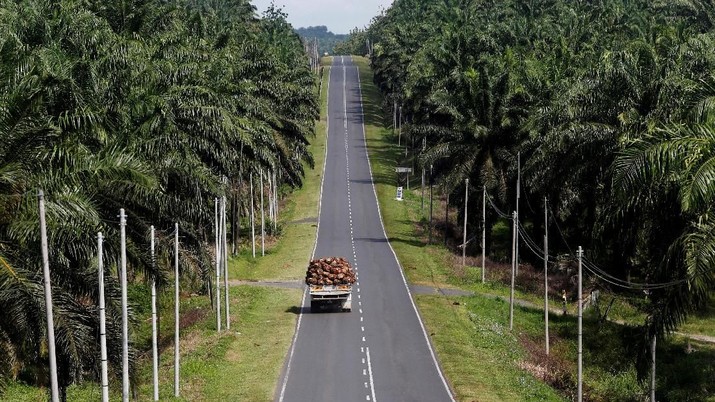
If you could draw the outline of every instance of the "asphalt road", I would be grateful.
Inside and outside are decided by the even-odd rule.
[[[308,296],[304,298],[295,336],[277,390],[276,400],[281,402],[424,401],[429,402],[452,401],[453,397],[439,368],[396,257],[384,233],[371,175],[364,134],[361,92],[357,68],[348,57],[335,57],[330,70],[328,112],[328,138],[322,188],[317,240],[313,256],[346,256],[357,270],[358,282],[354,285],[352,312],[330,312],[310,313]]]

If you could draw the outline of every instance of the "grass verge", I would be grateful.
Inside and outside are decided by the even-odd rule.
[[[173,398],[173,346],[166,349],[160,358],[160,395],[163,400],[194,401],[238,400],[245,401],[264,401],[271,400],[283,360],[291,341],[290,327],[296,322],[293,310],[285,307],[296,305],[303,291],[295,289],[281,289],[247,286],[231,287],[232,329],[218,334],[215,330],[215,315],[207,314],[196,326],[182,334],[181,347],[182,353],[180,398]],[[139,375],[141,385],[139,389],[140,400],[151,400],[151,365],[144,365]]]
[[[712,337],[715,337],[715,292],[710,297],[709,303],[706,304],[702,310],[698,311],[689,317],[679,330],[686,333],[691,333],[700,334]]]

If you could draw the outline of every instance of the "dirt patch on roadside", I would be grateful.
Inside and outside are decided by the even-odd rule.
[[[522,334],[519,337],[519,341],[526,351],[528,356],[525,360],[517,363],[520,368],[530,373],[538,379],[548,384],[559,391],[570,400],[577,396],[577,384],[571,373],[574,365],[573,362],[568,361],[552,354],[547,355],[544,348],[543,339],[536,340],[529,336]],[[555,344],[560,341],[558,337],[551,336],[551,343]],[[584,387],[584,399],[588,401],[587,391]]]
[[[234,280],[230,280],[229,283],[230,286],[246,285],[251,286],[259,286],[279,288],[296,289],[302,289],[305,285],[304,281],[300,280],[278,281],[252,281]]]
[[[316,217],[308,217],[306,218],[305,218],[288,222],[287,224],[317,224],[318,218]]]
[[[238,348],[236,347],[232,347],[227,350],[225,357],[226,360],[230,362],[237,362],[241,360],[241,354]]]

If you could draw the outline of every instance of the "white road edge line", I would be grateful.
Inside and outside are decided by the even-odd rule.
[[[400,273],[402,277],[403,283],[410,299],[412,306],[417,317],[434,364],[442,382],[451,400],[455,401],[452,391],[449,386],[438,362],[431,343],[418,310],[415,304],[404,274],[404,270],[389,240],[387,243],[398,265]],[[368,149],[365,129],[363,100],[360,76],[359,66],[355,66],[358,79],[358,85],[360,100],[361,115],[363,115],[362,126],[365,154],[368,164],[369,172],[371,180],[380,222],[385,239],[388,239],[384,225],[374,181]],[[368,354],[369,357],[369,349]]]
[[[369,347],[366,348],[366,352],[368,367],[369,379],[372,398],[373,401],[376,401],[375,390],[372,371],[370,355],[369,351]]]
[[[296,343],[299,332],[300,326],[302,319],[302,312],[298,318],[296,326],[296,330],[293,338],[289,356],[287,364],[286,371],[280,395],[278,400],[281,402],[283,401],[289,375],[291,367],[292,359],[294,354],[295,348]],[[308,293],[307,287],[303,292],[303,296],[301,302],[301,307],[304,305],[306,297]]]
[[[323,169],[321,180],[321,184],[319,196],[318,209],[318,216],[315,241],[311,256],[311,259],[314,259],[317,247],[320,230],[320,213],[322,209],[322,200],[326,167],[327,163],[328,149],[328,138],[330,123],[329,107],[326,105],[326,125],[325,138],[326,138],[325,147]],[[289,356],[279,398],[279,402],[283,402],[291,367],[292,360],[294,353],[297,339],[300,330],[302,318],[302,311],[297,320],[295,333],[293,338]],[[330,79],[332,75],[332,66],[331,64],[328,74],[328,83],[326,89],[326,104],[329,105],[330,89]],[[306,297],[308,292],[307,288],[303,291],[303,296],[301,302],[301,308],[304,306]]]

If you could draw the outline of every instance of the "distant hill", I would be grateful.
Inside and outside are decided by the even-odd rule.
[[[317,38],[318,40],[318,50],[321,55],[325,53],[333,54],[333,48],[338,43],[346,40],[349,35],[345,34],[335,34],[329,31],[328,30],[327,26],[311,26],[306,28],[302,27],[295,30],[302,38],[310,40]]]

